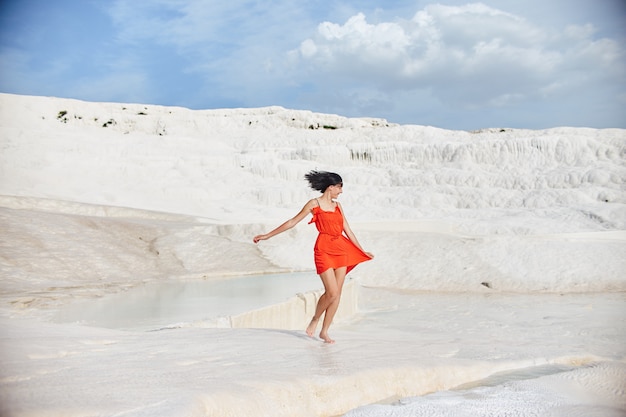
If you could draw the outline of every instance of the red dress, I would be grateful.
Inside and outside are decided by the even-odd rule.
[[[336,206],[334,211],[328,212],[321,209],[319,205],[312,210],[313,217],[309,223],[315,223],[318,230],[319,234],[314,247],[314,257],[317,273],[319,274],[331,268],[335,269],[343,266],[347,267],[347,273],[351,271],[357,264],[372,259],[350,241],[343,233],[343,216],[338,205]]]

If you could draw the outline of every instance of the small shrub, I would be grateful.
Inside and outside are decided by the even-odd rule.
[[[68,112],[66,110],[62,110],[61,112],[60,110],[57,116],[57,119],[64,123],[67,123],[67,119],[68,120],[66,116]]]

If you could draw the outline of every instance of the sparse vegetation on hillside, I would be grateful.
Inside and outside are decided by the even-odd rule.
[[[314,124],[312,124],[308,126],[308,129],[315,130],[321,128],[329,130],[333,130],[337,129],[337,126],[329,125],[321,125],[318,123]]]
[[[58,112],[57,119],[64,123],[67,123],[67,119],[68,120],[66,116],[68,112],[66,110],[62,110]]]

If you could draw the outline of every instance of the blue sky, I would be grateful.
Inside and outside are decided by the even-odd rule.
[[[544,128],[557,126],[626,127],[626,0],[486,0],[474,3],[469,0],[411,1],[237,0],[0,0],[0,92],[75,98],[86,100],[172,105],[198,109],[276,106],[357,117],[382,117],[393,123],[429,125],[452,129],[474,129],[491,127]]]

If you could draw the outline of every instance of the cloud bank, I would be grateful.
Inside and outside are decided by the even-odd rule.
[[[278,0],[269,3],[244,0],[210,3],[195,0],[113,1],[104,3],[69,0],[62,9],[49,2],[35,0],[37,7],[11,2],[0,5],[0,92],[68,97],[94,101],[118,101],[184,106],[192,109],[277,106],[358,117],[382,117],[396,123],[412,123],[467,130],[489,127],[547,128],[555,126],[626,127],[626,32],[620,23],[626,15],[626,6],[619,0],[606,0],[601,3],[589,0],[528,0],[523,6],[512,0],[492,0],[468,4],[460,0],[448,0],[445,5],[421,1],[327,1],[298,2]]]
[[[560,30],[542,28],[518,16],[478,3],[460,6],[429,5],[415,14],[411,19],[369,23],[365,15],[360,12],[342,24],[326,22],[319,25],[315,34],[302,42],[293,53],[307,81],[322,84],[331,82],[333,89],[348,86],[345,92],[358,98],[360,90],[375,88],[390,105],[414,105],[406,93],[412,91],[418,96],[427,96],[444,106],[469,110],[512,107],[518,104],[566,97],[572,94],[585,94],[591,96],[606,83],[620,86],[614,99],[624,101],[623,81],[626,77],[623,46],[615,40],[595,37],[596,29],[591,25],[578,26],[572,25]]]

